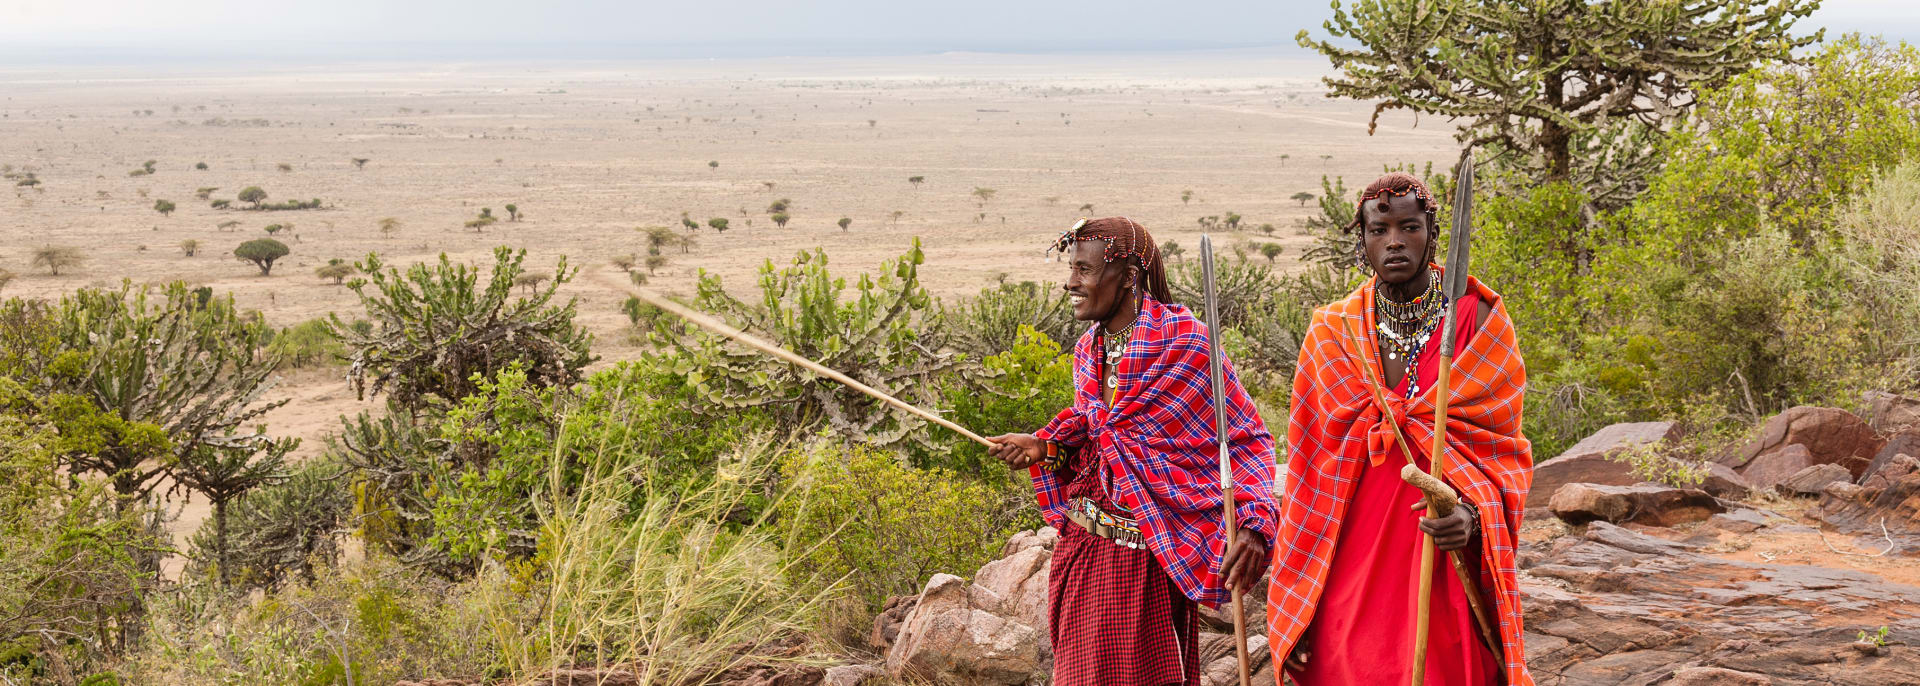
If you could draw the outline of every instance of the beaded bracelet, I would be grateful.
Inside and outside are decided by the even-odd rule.
[[[1057,472],[1060,467],[1058,444],[1052,440],[1043,441],[1045,448],[1045,455],[1039,464],[1046,470],[1052,472]]]

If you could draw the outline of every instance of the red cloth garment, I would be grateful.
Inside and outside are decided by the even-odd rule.
[[[1139,520],[1151,554],[1188,599],[1216,606],[1230,599],[1220,580],[1219,567],[1226,541],[1221,529],[1223,513],[1206,329],[1183,305],[1161,303],[1147,296],[1116,374],[1118,383],[1111,409],[1101,400],[1098,351],[1092,326],[1075,345],[1075,402],[1035,435],[1071,448],[1083,448],[1098,455],[1108,469],[1113,501]],[[1222,360],[1231,469],[1234,480],[1237,524],[1272,541],[1277,510],[1272,494],[1273,440],[1228,361]],[[1031,471],[1040,510],[1049,524],[1064,532],[1066,500],[1061,479],[1037,464]]]
[[[1415,633],[1418,552],[1425,535],[1417,528],[1420,515],[1407,509],[1423,497],[1421,492],[1398,477],[1406,459],[1397,447],[1388,449],[1380,466],[1363,462],[1316,614],[1306,633],[1312,653],[1305,671],[1288,672],[1299,686],[1339,686],[1349,684],[1407,684],[1411,678],[1410,650]],[[1443,555],[1436,555],[1425,682],[1430,686],[1494,686],[1499,678],[1497,661],[1479,638],[1465,594]],[[1437,379],[1443,331],[1436,330],[1418,357],[1419,386],[1430,387]],[[1457,349],[1465,349],[1477,328],[1472,316],[1481,300],[1470,292],[1457,305],[1460,316],[1455,329]],[[1429,468],[1425,446],[1413,446],[1414,459],[1423,472]],[[1403,398],[1411,378],[1403,378],[1393,391]]]
[[[1197,605],[1184,596],[1147,550],[1130,549],[1089,533],[1069,520],[1055,545],[1048,581],[1049,636],[1054,654],[1054,686],[1197,686],[1200,682]],[[1104,464],[1093,450],[1080,450],[1069,458],[1070,481],[1065,487],[1065,496],[1090,498],[1106,512],[1117,513],[1105,490]]]
[[[1330,580],[1337,565],[1352,576],[1339,559],[1345,552],[1366,556],[1364,536],[1394,536],[1389,526],[1378,532],[1362,532],[1377,494],[1361,491],[1368,472],[1391,476],[1400,451],[1367,379],[1381,379],[1374,322],[1374,281],[1369,281],[1343,300],[1315,311],[1301,350],[1290,415],[1286,472],[1267,603],[1270,644],[1276,659],[1284,659],[1321,611],[1335,613],[1325,592],[1352,579]],[[1516,536],[1532,476],[1531,447],[1520,430],[1525,371],[1512,324],[1500,296],[1470,276],[1466,291],[1491,305],[1491,313],[1453,359],[1445,436],[1445,480],[1476,508],[1481,528],[1476,551],[1484,593],[1492,599],[1504,669],[1501,682],[1513,686],[1533,686],[1525,661],[1516,559]],[[1425,388],[1414,400],[1383,390],[1388,409],[1413,447],[1430,446],[1435,433],[1435,392]],[[1391,602],[1368,597],[1366,628],[1398,637],[1402,630],[1379,618],[1413,602],[1410,573],[1405,588]],[[1381,652],[1353,657],[1385,661],[1411,652],[1401,641]],[[1399,516],[1417,495],[1402,502],[1388,502],[1383,517]],[[1331,646],[1315,642],[1312,661],[1320,661]],[[1398,548],[1417,561],[1416,538]],[[1436,569],[1446,569],[1446,560],[1436,557]],[[1452,579],[1449,570],[1435,579]]]

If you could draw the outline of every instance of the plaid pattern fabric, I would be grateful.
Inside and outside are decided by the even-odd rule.
[[[1049,631],[1054,663],[1053,686],[1200,686],[1197,605],[1183,595],[1146,550],[1127,549],[1069,524],[1055,546],[1048,581]]]
[[[1346,299],[1316,311],[1300,353],[1289,426],[1284,498],[1267,604],[1270,643],[1276,656],[1286,656],[1314,616],[1362,460],[1394,448],[1391,427],[1385,424],[1357,363],[1374,365],[1373,378],[1380,379],[1373,305],[1374,280],[1370,280]],[[1525,662],[1516,557],[1516,537],[1532,475],[1531,447],[1520,431],[1525,372],[1512,323],[1499,295],[1471,277],[1467,286],[1492,306],[1492,314],[1453,363],[1447,427],[1445,480],[1479,508],[1483,581],[1490,576],[1506,666],[1505,684],[1532,686]],[[1387,402],[1410,442],[1429,447],[1434,434],[1435,397],[1431,389],[1410,402],[1387,392]],[[1357,338],[1350,339],[1338,320],[1345,318]]]
[[[1075,402],[1035,435],[1071,448],[1094,449],[1105,460],[1113,480],[1112,499],[1139,521],[1151,552],[1187,598],[1214,606],[1229,600],[1218,571],[1226,540],[1221,534],[1222,504],[1206,328],[1183,306],[1146,298],[1131,341],[1117,369],[1118,385],[1111,410],[1102,401],[1094,330],[1091,326],[1075,345]],[[1262,534],[1271,545],[1277,513],[1272,494],[1273,440],[1229,363],[1223,360],[1232,476],[1235,480],[1236,524]],[[1031,472],[1039,506],[1048,524],[1064,531],[1067,502],[1060,477],[1035,465]]]

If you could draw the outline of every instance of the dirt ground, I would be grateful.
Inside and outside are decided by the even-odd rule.
[[[615,255],[646,252],[636,228],[727,217],[731,231],[700,230],[689,253],[671,249],[654,287],[684,292],[703,269],[736,290],[752,288],[754,270],[768,259],[782,264],[801,249],[824,248],[841,274],[872,269],[919,237],[926,250],[925,282],[941,298],[969,295],[1001,278],[1059,281],[1061,266],[1041,259],[1045,243],[1079,217],[1124,214],[1194,252],[1202,216],[1240,213],[1242,228],[1222,241],[1277,241],[1288,247],[1282,266],[1308,241],[1295,227],[1313,208],[1289,198],[1300,191],[1318,194],[1323,173],[1361,187],[1388,164],[1450,162],[1456,149],[1448,122],[1392,115],[1369,137],[1367,104],[1324,99],[1318,79],[1325,63],[1252,52],[1048,57],[951,54],[896,58],[695,61],[618,64],[407,64],[236,70],[213,67],[0,69],[0,164],[35,173],[43,185],[1,195],[0,267],[20,275],[0,295],[51,299],[81,287],[181,279],[210,287],[283,327],[332,312],[359,313],[353,293],[313,275],[330,258],[356,260],[373,251],[397,265],[436,258],[483,262],[494,245],[527,249],[534,269],[550,272],[563,255],[571,266],[602,270]],[[272,430],[306,437],[301,455],[314,454],[339,416],[363,408],[333,370],[299,370],[285,374],[271,396],[294,401],[266,418]],[[615,293],[583,278],[562,290],[580,301],[581,321],[597,333],[602,364],[632,355]],[[320,197],[322,211],[217,211],[193,195],[204,186],[219,200],[257,184],[275,201]],[[265,278],[230,252],[276,222],[292,252]],[[54,276],[29,264],[31,249],[45,245],[82,247],[89,257],[82,267]],[[510,202],[525,215],[475,231],[462,226],[485,206],[504,220]],[[764,209],[778,198],[791,199],[791,223],[777,229]],[[189,503],[177,528],[189,532],[205,512]],[[402,222],[391,236],[376,226],[386,216]],[[179,206],[165,217],[152,208],[161,198]],[[200,254],[186,258],[179,245],[199,240]],[[152,175],[128,175],[153,159]]]

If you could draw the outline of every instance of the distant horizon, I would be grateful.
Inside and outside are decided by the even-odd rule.
[[[322,4],[279,0],[24,0],[0,4],[0,67],[170,65],[245,60],[308,65],[354,61],[582,61],[890,57],[958,53],[1058,55],[1141,54],[1241,50],[1313,55],[1293,41],[1302,28],[1322,37],[1331,11],[1326,0],[1226,0],[1202,3],[1166,3],[1141,0],[978,0],[967,5],[905,4],[875,0],[746,0],[701,4],[623,0],[555,0],[535,6],[507,0],[330,0]],[[1829,38],[1853,31],[1920,44],[1920,14],[1909,0],[1825,0],[1819,10],[1795,24],[1798,35],[1825,29]]]

